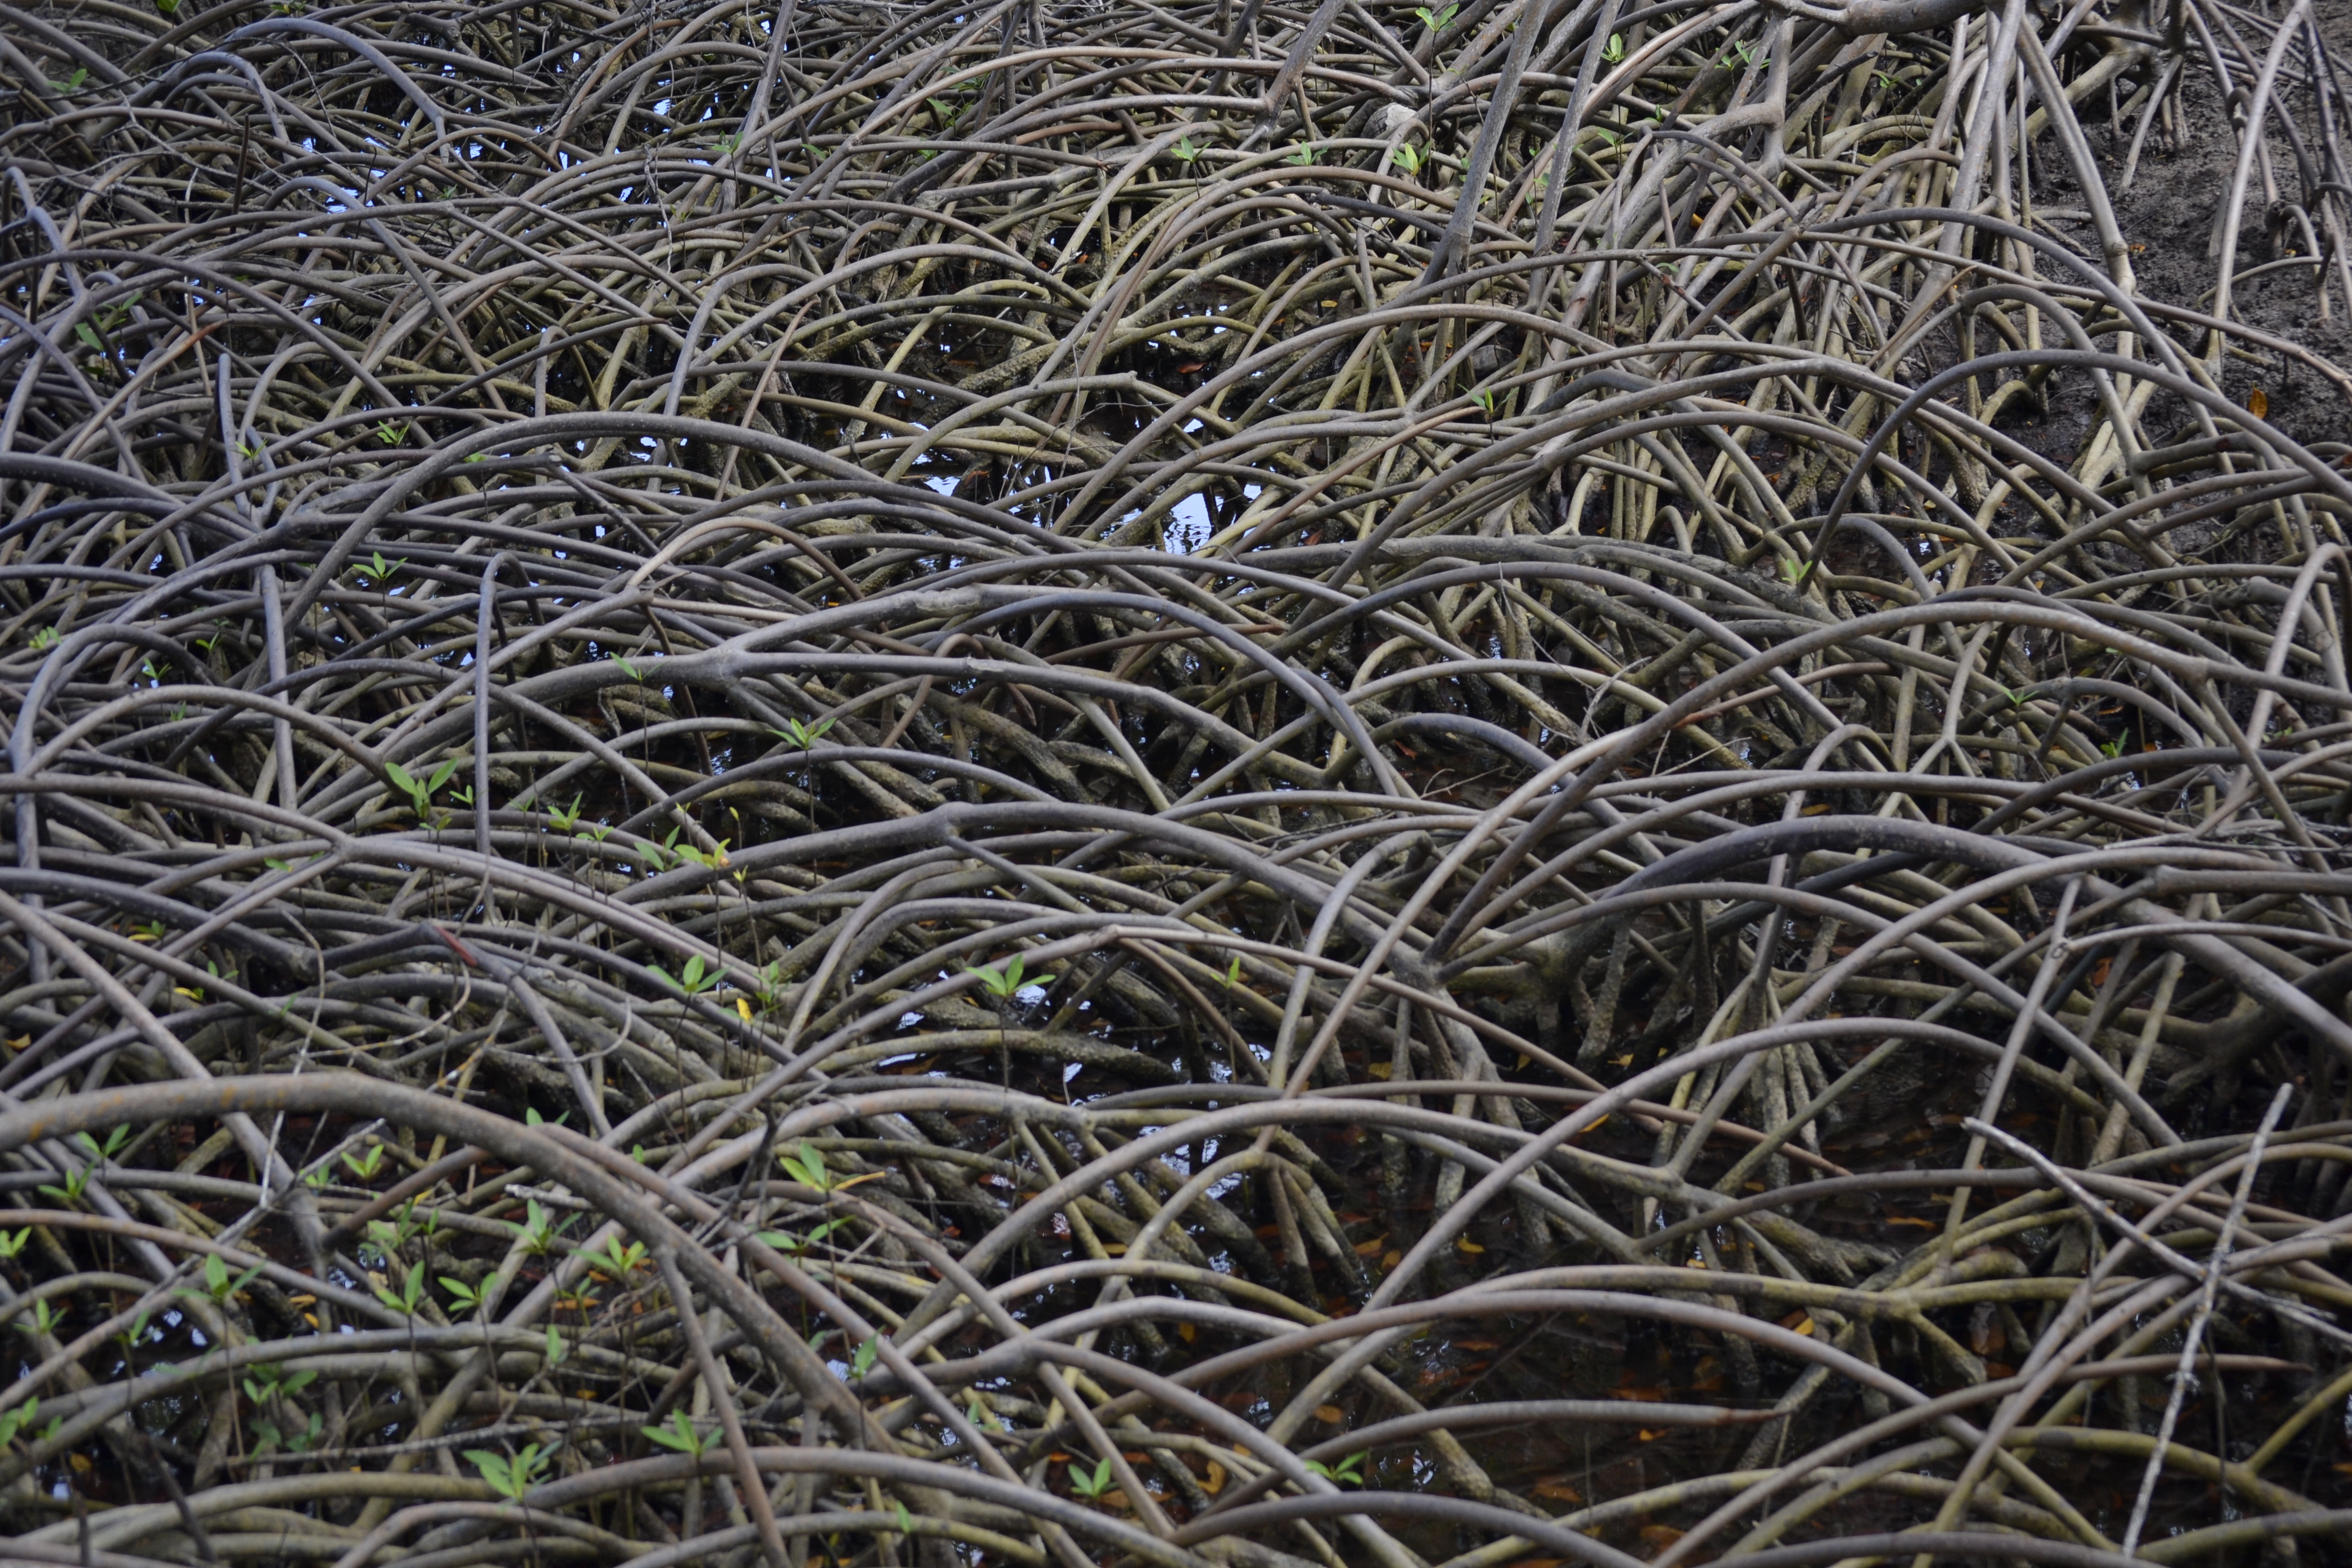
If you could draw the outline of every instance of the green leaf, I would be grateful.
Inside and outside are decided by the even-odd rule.
[[[821,1152],[804,1139],[797,1143],[797,1153],[780,1150],[778,1159],[794,1181],[822,1192],[831,1190],[832,1182]]]
[[[1106,1458],[1098,1461],[1090,1474],[1073,1461],[1069,1473],[1073,1489],[1089,1500],[1098,1500],[1110,1488],[1111,1461]]]
[[[709,1445],[709,1440],[696,1431],[685,1412],[674,1409],[667,1427],[646,1426],[641,1427],[641,1432],[651,1440],[662,1446],[690,1456],[699,1456]]]
[[[24,1404],[0,1414],[0,1445],[13,1441],[22,1430],[28,1426],[37,1419],[39,1404],[37,1397],[28,1397]]]
[[[857,1347],[853,1356],[851,1363],[853,1373],[859,1378],[866,1376],[872,1369],[878,1356],[878,1336],[871,1336]]]
[[[568,1356],[568,1348],[554,1325],[550,1324],[546,1331],[546,1361],[551,1367],[561,1364]]]

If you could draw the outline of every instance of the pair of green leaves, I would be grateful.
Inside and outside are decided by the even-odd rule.
[[[494,1491],[512,1501],[520,1502],[548,1467],[552,1453],[535,1444],[528,1445],[510,1458],[484,1450],[467,1450],[465,1455]]]
[[[1370,1455],[1369,1450],[1346,1456],[1337,1466],[1327,1466],[1318,1460],[1307,1460],[1304,1465],[1312,1473],[1343,1485],[1361,1486],[1365,1484],[1363,1467]]]
[[[386,1306],[405,1315],[415,1316],[424,1295],[424,1266],[416,1263],[408,1268],[402,1289],[397,1292],[381,1285],[374,1287],[374,1295]]]
[[[286,1398],[292,1396],[316,1379],[317,1372],[303,1368],[289,1373],[274,1364],[264,1363],[254,1367],[251,1373],[242,1381],[245,1392],[256,1406],[266,1405],[272,1397]]]
[[[666,984],[688,995],[696,995],[715,989],[724,982],[724,973],[708,967],[703,957],[698,953],[688,958],[680,974],[674,977],[661,965],[647,965],[648,972]]]
[[[431,814],[431,798],[447,784],[462,763],[462,758],[452,757],[444,762],[425,781],[421,782],[397,763],[385,763],[385,776],[396,787],[409,795],[415,814],[421,819]]]
[[[667,1428],[646,1425],[640,1431],[656,1444],[691,1457],[698,1457],[717,1441],[717,1433],[706,1435],[697,1431],[685,1412],[674,1410]]]
[[[788,720],[783,727],[770,731],[785,741],[796,750],[805,752],[834,726],[835,721],[832,717],[824,717],[810,724],[797,718]]]
[[[1460,4],[1449,4],[1435,9],[1425,5],[1416,6],[1413,13],[1433,34],[1442,34],[1452,26],[1461,8]]]
[[[1073,1461],[1068,1473],[1073,1491],[1090,1501],[1099,1501],[1112,1488],[1112,1467],[1108,1458],[1097,1461],[1090,1472]]]
[[[1024,976],[1024,956],[1016,953],[1002,963],[984,966],[965,965],[965,972],[977,978],[992,996],[1007,999],[1029,985],[1044,989],[1055,983],[1057,977],[1048,975]]]
[[[22,1405],[0,1413],[0,1445],[6,1445],[30,1427],[37,1418],[39,1401],[37,1397],[30,1397]],[[62,1417],[51,1421],[47,1430],[41,1434],[44,1440],[62,1426]]]
[[[824,1222],[811,1230],[804,1237],[790,1231],[773,1230],[758,1233],[757,1239],[765,1245],[782,1252],[796,1254],[805,1252],[836,1230],[845,1227],[848,1222],[845,1217]]]
[[[263,1270],[264,1265],[257,1264],[241,1274],[233,1277],[226,1263],[217,1255],[207,1255],[201,1268],[205,1297],[218,1304],[226,1304]]]

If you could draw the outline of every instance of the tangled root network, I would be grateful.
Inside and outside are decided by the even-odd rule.
[[[2352,1548],[2352,524],[2345,0],[10,0],[0,7],[0,1563],[824,1568],[1553,1568],[1563,1563],[2325,1563]]]

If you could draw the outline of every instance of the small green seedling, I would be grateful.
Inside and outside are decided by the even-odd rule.
[[[586,1251],[583,1255],[594,1269],[619,1281],[625,1281],[629,1274],[646,1266],[647,1249],[643,1242],[625,1242],[617,1236],[609,1239],[604,1252]]]
[[[65,1185],[44,1184],[37,1187],[38,1192],[68,1205],[79,1203],[87,1188],[92,1173],[87,1166],[66,1172],[63,1180]]]
[[[520,1226],[510,1221],[505,1222],[514,1233],[528,1254],[542,1255],[551,1249],[553,1233],[549,1216],[535,1199],[526,1199],[526,1222]]]
[[[854,1376],[862,1378],[871,1372],[878,1358],[878,1336],[870,1336],[853,1352],[851,1364]]]
[[[374,1287],[374,1294],[384,1305],[405,1315],[414,1316],[424,1296],[424,1268],[422,1263],[409,1267],[402,1289],[397,1293],[383,1286]]]
[[[1601,57],[1604,62],[1612,64],[1622,62],[1625,57],[1626,47],[1622,34],[1612,32],[1603,48]]]
[[[1306,1467],[1310,1472],[1340,1484],[1361,1487],[1365,1481],[1362,1467],[1369,1458],[1369,1450],[1345,1457],[1336,1467],[1328,1467],[1319,1461],[1306,1460]]]
[[[798,1153],[779,1150],[778,1161],[795,1182],[821,1192],[831,1191],[831,1180],[821,1152],[803,1139],[797,1144]]]
[[[257,1440],[252,1451],[253,1457],[258,1458],[280,1448],[298,1455],[306,1452],[317,1442],[323,1430],[323,1415],[315,1412],[310,1415],[306,1431],[289,1435],[283,1433],[272,1422],[254,1421],[253,1429]]]
[[[1112,1488],[1111,1463],[1107,1458],[1097,1462],[1090,1473],[1075,1462],[1071,1464],[1068,1474],[1073,1490],[1089,1501],[1099,1501]]]
[[[47,1336],[62,1320],[62,1315],[55,1311],[49,1300],[44,1299],[35,1302],[25,1319],[18,1320],[14,1325],[19,1331]]]
[[[796,750],[805,752],[813,749],[814,743],[831,729],[835,721],[830,716],[817,720],[814,724],[808,724],[796,718],[788,720],[784,728],[771,731],[788,742]]]
[[[247,1396],[256,1406],[266,1405],[272,1397],[290,1397],[315,1380],[317,1373],[305,1368],[288,1374],[278,1365],[265,1363],[253,1367],[252,1374],[243,1379],[243,1387]]]
[[[723,983],[723,973],[708,969],[702,955],[697,954],[688,959],[680,974],[675,978],[660,965],[647,965],[648,972],[667,984],[689,995],[700,994],[715,988]]]
[[[30,1397],[21,1405],[0,1413],[0,1446],[14,1441],[17,1436],[36,1421],[39,1404],[37,1397]]]
[[[574,831],[579,819],[583,795],[577,795],[568,809],[551,807],[547,813],[549,820],[558,832],[569,834]]]
[[[1298,166],[1309,166],[1316,163],[1318,156],[1317,149],[1311,144],[1298,144],[1284,161],[1288,163]]]
[[[35,629],[31,635],[31,646],[35,651],[47,651],[57,647],[60,639],[60,634],[55,626],[42,626]]]
[[[1234,955],[1230,961],[1228,968],[1221,978],[1223,986],[1229,991],[1238,985],[1242,977],[1242,961],[1239,955]]]
[[[478,1310],[482,1303],[481,1294],[477,1289],[456,1278],[444,1276],[439,1278],[439,1282],[449,1293],[457,1308],[468,1311]]]
[[[373,552],[372,562],[360,564],[354,568],[355,573],[364,580],[371,588],[381,591],[391,577],[406,563],[404,558],[387,562],[380,551]]]
[[[714,850],[706,852],[691,845],[677,845],[674,852],[680,860],[711,869],[722,869],[730,864],[726,852],[729,839],[717,840]]]
[[[21,1255],[28,1242],[33,1230],[26,1226],[13,1233],[0,1232],[0,1261],[14,1261]]]
[[[112,1129],[102,1146],[90,1133],[83,1132],[76,1135],[76,1141],[93,1159],[111,1161],[130,1141],[131,1128],[127,1123]]]
[[[408,424],[386,420],[379,422],[374,433],[382,443],[388,447],[398,447],[404,443],[410,428]]]
[[[1449,4],[1434,10],[1428,6],[1416,6],[1413,13],[1433,34],[1441,34],[1451,28],[1460,9],[1459,4]]]
[[[1428,161],[1427,155],[1420,148],[1410,142],[1402,142],[1393,149],[1391,154],[1391,161],[1408,176],[1417,175]]]
[[[1009,998],[1028,985],[1045,989],[1055,983],[1056,976],[1024,976],[1024,955],[1016,953],[1000,964],[982,966],[965,965],[965,972],[978,978],[990,994],[998,998]]]
[[[1171,153],[1179,162],[1189,164],[1195,161],[1201,154],[1202,149],[1192,141],[1188,135],[1180,139],[1171,150]]]
[[[560,1365],[568,1356],[568,1348],[555,1326],[551,1324],[547,1327],[545,1347],[547,1363],[551,1367]]]
[[[206,1256],[201,1269],[205,1297],[218,1304],[226,1305],[262,1271],[264,1265],[257,1264],[240,1275],[232,1277],[226,1262],[216,1255]],[[194,1292],[182,1291],[193,1296]]]
[[[550,1458],[536,1443],[526,1446],[510,1459],[484,1450],[467,1450],[465,1457],[475,1465],[483,1479],[499,1495],[520,1503],[547,1465]]]
[[[814,1228],[803,1237],[789,1231],[774,1230],[757,1233],[757,1240],[783,1253],[804,1253],[834,1231],[845,1226],[846,1220],[838,1218],[824,1223]]]
[[[50,79],[47,84],[53,91],[61,95],[78,92],[89,77],[89,69],[86,66],[78,68],[69,78],[61,80]]]
[[[394,785],[408,795],[415,816],[422,819],[432,814],[431,799],[451,780],[463,760],[454,756],[445,761],[425,781],[420,782],[398,763],[385,763],[385,775]]]
[[[341,1156],[343,1164],[362,1182],[373,1181],[381,1170],[385,1152],[381,1143],[371,1145],[362,1156],[347,1152]]]
[[[707,1436],[697,1432],[685,1411],[673,1410],[668,1426],[644,1426],[640,1431],[655,1443],[691,1457],[699,1457],[716,1439],[716,1434]]]

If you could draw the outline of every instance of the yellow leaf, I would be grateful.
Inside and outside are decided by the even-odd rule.
[[[1207,1474],[1201,1481],[1202,1489],[1210,1496],[1215,1496],[1221,1491],[1227,1477],[1226,1468],[1213,1459],[1207,1461]]]
[[[2258,419],[2266,418],[2269,405],[2266,394],[2262,388],[2258,387],[2252,390],[2248,398],[2248,409]]]
[[[1392,1249],[1382,1256],[1380,1265],[1383,1271],[1393,1270],[1402,1260],[1403,1255],[1401,1250]]]
[[[1197,1339],[1197,1327],[1190,1322],[1181,1322],[1176,1325],[1176,1331],[1179,1337],[1189,1344]]]
[[[737,1010],[744,1022],[749,1023],[752,1020],[752,1013],[748,999],[740,996],[736,998]]]
[[[1465,1254],[1475,1255],[1481,1254],[1486,1250],[1484,1247],[1465,1237],[1457,1238],[1456,1247]]]
[[[1392,1064],[1381,1062],[1369,1064],[1366,1070],[1370,1078],[1381,1080],[1389,1080],[1392,1074]]]
[[[1323,1405],[1317,1407],[1314,1414],[1317,1420],[1328,1425],[1337,1425],[1344,1421],[1344,1413],[1339,1406],[1329,1405]]]
[[[1358,1256],[1371,1257],[1379,1254],[1382,1251],[1388,1237],[1384,1232],[1382,1235],[1370,1240],[1354,1245],[1353,1250]]]

